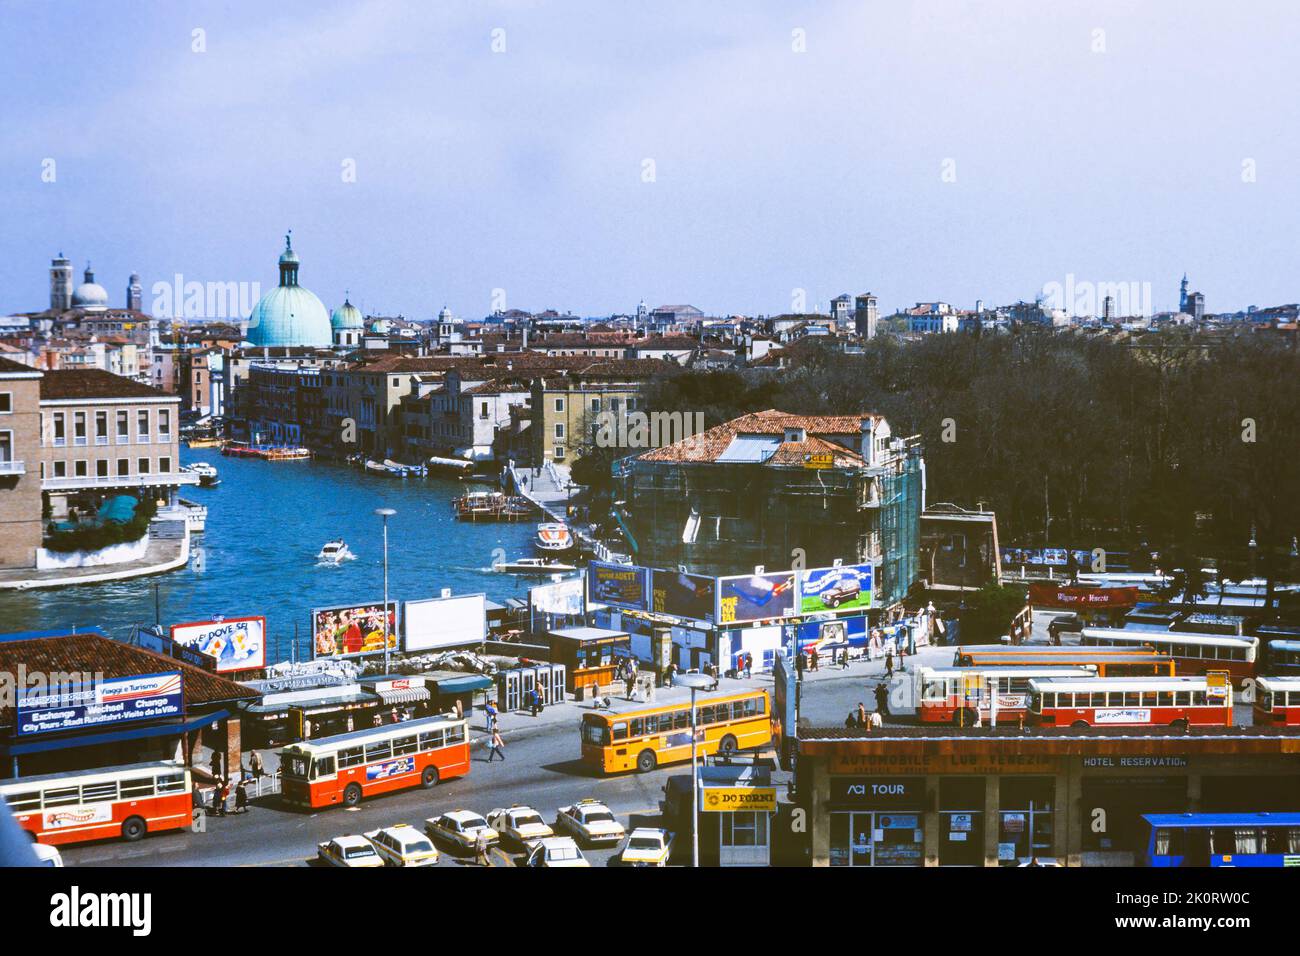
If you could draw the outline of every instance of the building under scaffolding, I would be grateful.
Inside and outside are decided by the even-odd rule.
[[[900,601],[918,576],[919,521],[924,499],[924,466],[919,441],[893,438],[887,422],[879,415],[801,416],[771,410],[737,418],[704,433],[617,463],[614,475],[622,481],[622,502],[616,507],[637,564],[661,567],[685,566],[691,572],[714,575],[747,573],[760,564],[771,570],[830,566],[837,559],[846,564],[871,564],[875,566],[874,606],[887,607]]]

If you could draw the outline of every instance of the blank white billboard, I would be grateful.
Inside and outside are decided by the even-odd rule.
[[[484,594],[404,602],[403,613],[405,632],[404,650],[412,652],[482,643],[486,636],[486,599]]]

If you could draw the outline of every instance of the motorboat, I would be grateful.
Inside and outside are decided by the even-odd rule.
[[[501,573],[526,574],[535,574],[544,575],[554,573],[563,573],[577,571],[577,566],[552,559],[534,558],[520,558],[513,561],[503,561],[492,564],[492,570]]]
[[[575,542],[574,536],[566,524],[559,522],[540,523],[537,527],[536,545],[538,549],[547,552],[565,552],[573,549]]]
[[[345,542],[341,539],[326,542],[317,556],[319,563],[336,565],[348,560],[352,560],[356,557],[350,550]]]
[[[200,487],[214,487],[220,484],[220,478],[217,469],[208,462],[193,462],[182,469],[198,476]]]

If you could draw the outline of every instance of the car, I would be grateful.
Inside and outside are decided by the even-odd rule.
[[[571,837],[545,837],[534,842],[524,864],[528,867],[556,868],[579,867],[589,867],[590,863],[583,857],[576,843]]]
[[[359,835],[346,835],[318,844],[317,859],[332,866],[350,868],[381,867],[385,865],[383,859],[369,840]]]
[[[625,837],[625,829],[615,818],[612,812],[603,804],[593,799],[583,799],[570,806],[561,807],[557,813],[555,826],[556,830],[564,830],[579,840],[589,844],[619,842]]]
[[[499,835],[481,815],[467,810],[453,810],[436,817],[427,818],[425,822],[425,832],[431,839],[449,844],[459,850],[472,850],[476,848],[480,835],[486,838],[488,845],[495,845],[499,840]]]
[[[49,867],[64,867],[60,852],[56,847],[51,845],[38,843],[33,843],[32,847],[38,861],[38,865]]]
[[[428,837],[409,824],[399,824],[369,832],[364,835],[374,846],[386,865],[408,867],[436,865],[440,856]]]
[[[836,608],[847,601],[854,600],[860,596],[861,586],[858,577],[840,577],[833,586],[823,591],[820,596],[823,604],[829,608]]]
[[[499,835],[503,841],[508,841],[519,847],[526,847],[538,840],[554,836],[554,830],[545,823],[540,813],[531,807],[520,805],[515,805],[508,808],[492,810],[487,816],[488,823]]]
[[[629,866],[653,866],[662,867],[666,866],[670,858],[674,836],[672,832],[659,828],[638,827],[632,830],[628,837],[628,841],[619,857],[621,864]]]

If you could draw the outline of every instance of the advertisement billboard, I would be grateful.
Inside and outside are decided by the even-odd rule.
[[[16,703],[16,726],[20,735],[72,730],[131,721],[182,716],[183,712],[182,678],[179,670],[162,673],[113,678],[69,685],[26,689],[19,694]]]
[[[778,572],[718,578],[719,604],[718,624],[725,624],[795,616],[798,612],[796,606],[795,571]]]
[[[311,613],[311,632],[314,657],[356,657],[373,653],[382,653],[384,649],[384,618],[381,601],[368,604],[354,604],[314,609]],[[394,651],[398,645],[398,623],[397,603],[390,600],[388,611],[388,647]]]
[[[649,610],[649,601],[647,591],[647,568],[599,562],[592,562],[588,564],[586,577],[587,581],[588,601],[623,609],[643,611]]]
[[[173,625],[170,630],[172,641],[177,645],[201,652],[217,660],[216,670],[220,673],[259,669],[265,666],[265,617],[252,616]]]
[[[712,624],[715,616],[716,584],[715,578],[674,571],[655,569],[651,571],[651,608],[653,612]]]
[[[853,565],[834,568],[813,569],[802,572],[800,584],[800,612],[804,614],[823,611],[871,607],[873,570],[871,565]]]
[[[404,602],[403,610],[404,632],[404,649],[409,652],[482,643],[486,637],[486,596],[481,594]]]
[[[536,586],[529,589],[529,603],[531,610],[538,613],[568,615],[579,615],[583,613],[583,579],[578,577]]]

